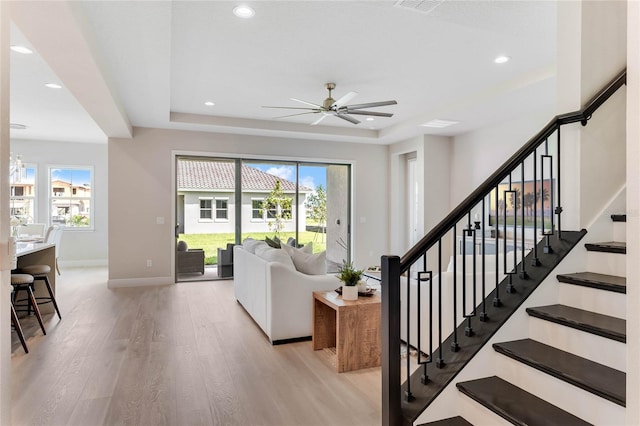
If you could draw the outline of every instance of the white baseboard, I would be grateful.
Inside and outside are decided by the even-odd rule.
[[[173,277],[152,277],[148,278],[136,278],[114,279],[108,279],[108,288],[120,288],[141,287],[150,286],[169,285],[175,282]]]

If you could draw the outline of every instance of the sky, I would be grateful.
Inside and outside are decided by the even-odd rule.
[[[314,189],[321,184],[326,189],[326,166],[311,166],[301,165],[299,169],[300,179],[300,184],[307,187]],[[295,182],[295,165],[281,164],[253,163],[246,163],[250,166],[265,172],[282,178],[290,181]]]

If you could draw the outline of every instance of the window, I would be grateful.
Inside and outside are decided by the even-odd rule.
[[[216,220],[228,220],[228,198],[218,198],[214,201],[216,201]]]
[[[79,167],[57,168],[52,167],[49,174],[50,194],[50,214],[51,224],[56,224],[63,225],[69,228],[92,228],[93,182],[93,169],[89,167]]]
[[[255,221],[262,221],[265,219],[264,218],[262,210],[262,205],[263,199],[253,199],[251,200],[252,204],[251,206],[252,212],[252,220]]]
[[[32,223],[37,222],[35,205],[36,193],[35,182],[36,184],[36,167],[32,165],[24,165],[24,164],[14,170],[10,175],[10,216],[21,223]]]
[[[212,218],[212,199],[210,198],[201,198],[200,201],[200,219],[211,220]]]

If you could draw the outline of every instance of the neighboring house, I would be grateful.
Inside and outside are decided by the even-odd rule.
[[[81,216],[87,220],[90,216],[90,208],[91,188],[89,184],[76,185],[66,181],[57,179],[51,181],[51,219],[52,223],[65,224],[69,223],[74,216]]]
[[[236,208],[235,197],[235,162],[208,161],[189,159],[180,159],[177,166],[177,211],[178,233],[190,234],[234,233]],[[286,196],[291,198],[294,210],[291,214],[292,219],[285,220],[282,232],[295,232],[296,228],[295,217],[297,217],[299,230],[304,231],[305,227],[306,210],[304,204],[306,197],[313,190],[300,185],[297,209],[295,206],[296,183],[242,164],[242,200],[241,204],[242,220],[241,227],[243,234],[256,232],[273,233],[273,229],[269,229],[269,224],[280,210],[280,206],[265,212],[262,208],[262,203],[279,181]]]

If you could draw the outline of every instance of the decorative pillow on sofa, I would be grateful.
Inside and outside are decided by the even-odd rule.
[[[264,241],[271,247],[276,248],[281,248],[281,243],[280,239],[276,236],[272,239],[266,236]]]
[[[283,250],[270,247],[265,244],[264,246],[260,246],[256,248],[256,255],[269,262],[278,262],[292,269],[295,269],[295,266],[290,256]]]
[[[312,242],[310,242],[300,248],[297,248],[293,246],[286,244],[281,246],[281,247],[284,251],[285,250],[293,259],[294,253],[298,251],[303,253],[312,254],[313,252],[313,246]]]
[[[285,245],[282,250],[289,253],[297,271],[310,275],[322,275],[326,274],[326,252],[324,251],[316,254],[305,252],[307,245],[301,249],[298,249]]]
[[[188,250],[188,246],[186,242],[181,240],[177,244],[177,251],[186,251]]]
[[[248,238],[243,241],[243,245],[244,249],[248,251],[250,253],[255,254],[257,247],[263,246],[268,247],[266,242]]]

